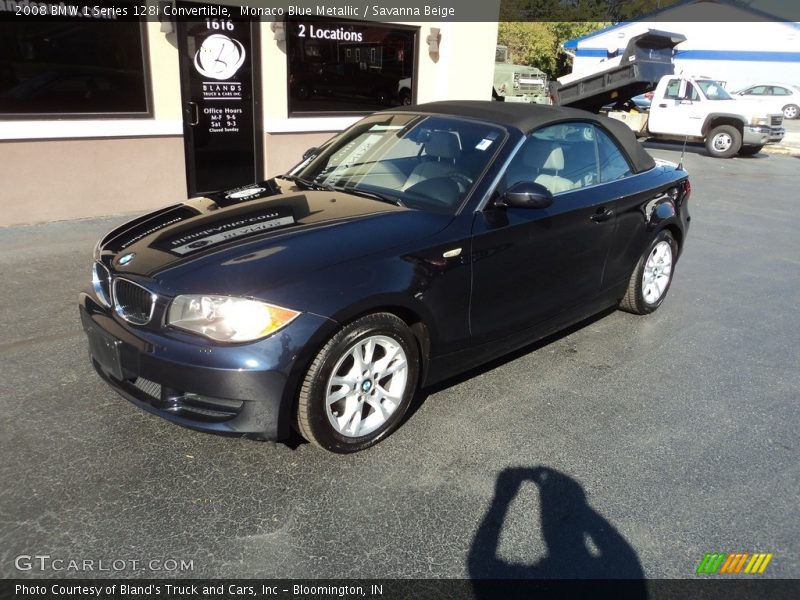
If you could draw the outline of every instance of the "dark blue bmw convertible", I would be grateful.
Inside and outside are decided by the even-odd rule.
[[[397,427],[417,390],[510,352],[613,305],[640,315],[654,311],[665,300],[688,231],[690,185],[686,171],[672,163],[654,161],[624,123],[577,110],[535,105],[482,102],[442,102],[392,109],[365,118],[318,148],[312,149],[290,173],[264,182],[189,200],[133,220],[106,235],[96,247],[91,286],[80,295],[80,312],[95,369],[110,386],[141,408],[188,427],[281,440],[294,429],[311,442],[332,452],[354,452],[374,445]]]

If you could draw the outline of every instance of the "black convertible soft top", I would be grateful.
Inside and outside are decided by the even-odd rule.
[[[616,138],[631,160],[634,171],[638,173],[655,167],[655,162],[638,141],[632,130],[623,122],[603,116],[572,108],[536,104],[489,101],[440,101],[390,109],[386,112],[414,112],[466,117],[495,123],[519,129],[522,133],[527,134],[534,130],[547,125],[576,120],[593,122],[606,130]]]

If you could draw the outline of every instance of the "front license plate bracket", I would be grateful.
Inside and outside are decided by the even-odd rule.
[[[100,330],[95,325],[88,325],[87,330],[90,356],[97,362],[101,369],[120,382],[124,379],[123,375],[120,349],[122,342]]]

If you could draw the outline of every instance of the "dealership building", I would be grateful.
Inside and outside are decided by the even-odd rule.
[[[58,20],[0,18],[0,172],[4,200],[0,226],[150,210],[191,196],[255,181],[286,172],[308,148],[318,145],[365,114],[400,104],[448,99],[490,99],[497,31],[497,22],[391,22],[310,16],[281,18],[277,20],[242,16],[239,7],[227,7],[227,15],[209,9],[192,21],[164,16],[166,3],[159,3],[160,19],[111,18],[105,14]],[[177,7],[211,9],[211,5],[178,1]],[[10,10],[13,3],[0,1],[0,12]]]

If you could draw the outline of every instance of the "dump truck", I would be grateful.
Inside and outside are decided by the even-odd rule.
[[[654,90],[649,112],[635,109],[609,111],[608,116],[625,122],[640,136],[671,140],[703,142],[710,156],[726,158],[739,154],[744,155],[756,154],[766,144],[780,142],[785,133],[782,114],[770,114],[756,104],[732,99],[721,83],[712,78],[675,74],[674,48],[687,38],[679,34],[650,29],[630,38],[623,52],[584,70],[562,77],[550,84],[550,91],[554,104],[597,112],[609,105],[619,105],[639,94]]]

